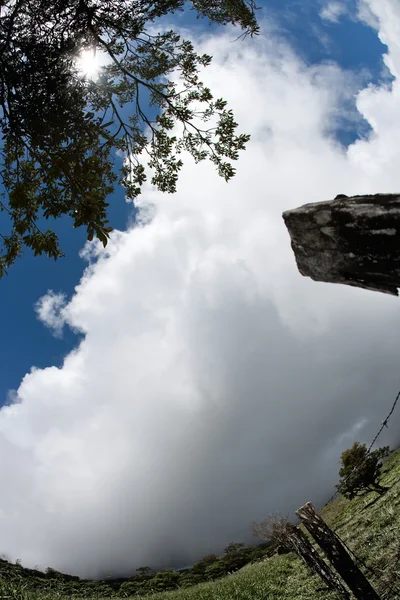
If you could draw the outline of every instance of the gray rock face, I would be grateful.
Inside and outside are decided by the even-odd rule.
[[[378,194],[373,195],[346,197],[341,195],[334,200],[307,204],[295,209],[284,212],[283,217],[291,238],[291,244],[300,273],[317,281],[345,284],[396,295],[400,286],[400,194]]]

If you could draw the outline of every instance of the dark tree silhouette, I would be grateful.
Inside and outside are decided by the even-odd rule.
[[[258,33],[253,0],[56,0],[4,0],[0,8],[0,126],[2,134],[0,149],[0,209],[9,217],[6,228],[1,232],[0,277],[22,252],[24,247],[30,247],[35,254],[45,254],[56,259],[63,254],[55,231],[41,229],[43,221],[69,215],[75,227],[85,227],[89,241],[96,235],[105,246],[111,230],[107,217],[107,198],[118,180],[125,186],[128,198],[136,199],[150,171],[152,183],[161,191],[174,193],[184,151],[190,152],[196,162],[208,159],[214,163],[219,174],[228,181],[234,174],[233,164],[250,136],[236,133],[237,125],[224,99],[213,97],[212,92],[199,80],[199,69],[210,64],[211,56],[197,54],[191,42],[181,38],[177,31],[165,29],[163,17],[185,10],[194,10],[199,16],[221,25],[232,24],[240,27],[244,35]],[[107,60],[96,79],[88,79],[78,72],[77,59],[85,49],[104,54]],[[114,172],[115,151],[123,152],[125,161],[119,176]]]
[[[339,484],[336,486],[338,490],[343,496],[352,499],[357,495],[365,493],[369,491],[375,491],[381,494],[386,491],[386,488],[380,485],[379,481],[382,465],[382,460],[389,455],[390,450],[389,447],[383,447],[368,453],[366,445],[359,442],[355,442],[352,447],[343,452],[341,456],[341,467],[339,472],[340,478]]]

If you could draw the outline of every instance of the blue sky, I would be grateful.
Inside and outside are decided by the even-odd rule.
[[[36,318],[34,307],[37,300],[49,289],[57,292],[62,291],[69,295],[73,293],[74,287],[78,282],[86,264],[78,255],[85,242],[85,230],[73,230],[70,220],[66,218],[56,223],[55,228],[60,238],[60,244],[66,254],[65,258],[55,261],[42,257],[34,257],[30,251],[26,251],[23,259],[17,262],[0,283],[3,287],[0,300],[1,310],[1,325],[4,343],[1,352],[0,378],[3,404],[7,397],[7,391],[16,388],[24,374],[29,371],[31,366],[42,367],[61,364],[66,353],[76,344],[77,338],[68,328],[61,339],[55,338]],[[109,219],[115,229],[125,229],[129,220],[134,213],[133,207],[125,202],[123,189],[118,187],[110,200]]]
[[[1,280],[0,313],[0,324],[3,342],[1,351],[0,372],[1,399],[5,401],[8,390],[17,388],[24,374],[33,366],[61,365],[64,355],[76,344],[76,336],[70,331],[65,331],[62,339],[56,339],[36,318],[33,306],[36,301],[50,289],[56,292],[61,291],[70,296],[79,280],[85,264],[78,254],[85,241],[84,231],[73,231],[68,219],[58,225],[62,247],[65,251],[66,257],[55,262],[44,258],[35,258],[28,252],[10,271],[9,275]],[[354,19],[351,15],[354,10],[354,2],[348,3],[350,14],[343,16],[338,24],[321,20],[318,3],[311,1],[273,0],[269,2],[259,1],[260,15],[271,15],[282,29],[286,38],[308,65],[334,60],[343,68],[365,73],[365,79],[377,85],[386,75],[382,59],[386,47],[378,39],[376,31]],[[113,195],[110,202],[110,222],[116,229],[124,229],[132,215],[132,206],[125,204],[123,191],[120,187]],[[337,139],[344,144],[349,144],[361,134],[366,135],[368,127],[355,129],[346,125],[336,131]],[[208,25],[187,14],[176,20],[189,28],[208,30]]]

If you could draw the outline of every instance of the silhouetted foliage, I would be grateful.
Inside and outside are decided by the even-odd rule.
[[[181,578],[181,574],[172,570],[168,570],[159,572],[150,580],[148,584],[151,590],[158,591],[164,591],[176,589],[179,587],[179,583]]]
[[[339,484],[336,486],[339,492],[344,496],[351,499],[357,495],[365,493],[369,491],[375,491],[381,494],[387,489],[380,485],[379,481],[382,465],[382,460],[390,454],[390,447],[383,447],[368,453],[366,445],[359,442],[355,442],[352,447],[343,452],[341,456],[341,467],[339,472],[340,478]]]
[[[207,567],[205,571],[205,578],[208,580],[213,580],[218,579],[225,576],[229,572],[228,565],[222,560],[218,560],[217,562]]]
[[[0,22],[0,125],[2,136],[0,151],[0,208],[9,218],[9,230],[1,232],[0,277],[22,252],[24,246],[55,259],[63,255],[56,233],[52,229],[41,230],[43,221],[69,215],[75,227],[85,227],[90,241],[95,235],[105,246],[112,230],[107,219],[107,198],[118,180],[125,185],[128,199],[136,199],[150,171],[152,184],[163,192],[175,192],[183,151],[189,152],[196,162],[208,159],[215,165],[219,174],[228,181],[235,173],[232,164],[249,139],[248,135],[236,134],[237,124],[224,99],[214,97],[209,89],[199,80],[199,70],[210,64],[211,56],[197,54],[191,42],[184,39],[174,30],[165,31],[161,18],[179,11],[194,9],[200,16],[222,25],[231,23],[240,27],[245,35],[258,33],[254,0],[157,0],[4,0],[1,5]],[[89,79],[78,72],[77,59],[84,50],[102,53],[109,59],[96,79]],[[126,157],[119,177],[115,172],[114,160],[117,150]]]
[[[143,577],[148,576],[151,574],[152,570],[152,568],[148,566],[144,566],[146,567],[140,567],[137,569],[136,570],[138,575]]]
[[[205,556],[199,561],[192,566],[190,570],[190,574],[195,575],[200,575],[204,578],[207,567],[218,561],[218,557],[214,554],[210,554]]]
[[[230,554],[235,554],[240,551],[245,547],[245,544],[242,543],[232,542],[224,549],[224,553],[225,555]]]

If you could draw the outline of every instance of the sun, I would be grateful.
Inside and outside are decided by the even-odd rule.
[[[90,79],[94,79],[98,76],[101,64],[98,56],[95,49],[88,49],[82,51],[76,60],[76,64],[79,72],[82,76]]]

